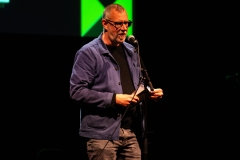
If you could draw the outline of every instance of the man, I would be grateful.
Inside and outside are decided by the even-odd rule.
[[[105,9],[102,16],[102,20],[103,32],[96,38],[78,50],[75,56],[72,72],[70,79],[70,97],[80,104],[80,124],[79,135],[86,140],[86,151],[89,160],[114,160],[118,159],[133,160],[141,160],[141,148],[139,144],[139,139],[143,130],[143,104],[138,96],[134,94],[138,87],[145,84],[143,79],[141,79],[142,75],[138,57],[134,47],[125,41],[127,34],[128,27],[130,27],[132,22],[128,18],[126,10],[120,4],[110,4]],[[149,92],[149,99],[157,100],[163,96],[163,91],[159,88]]]

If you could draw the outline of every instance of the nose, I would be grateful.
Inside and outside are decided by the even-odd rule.
[[[121,30],[128,30],[128,28],[127,24],[122,23],[124,24],[121,26]]]

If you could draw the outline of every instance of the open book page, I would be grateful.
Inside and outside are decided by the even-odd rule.
[[[136,91],[137,92],[136,95],[137,95],[143,91],[145,90],[143,89],[145,89],[143,84],[140,84],[139,88],[135,91],[134,90],[133,95]]]
[[[131,94],[135,94],[135,92],[138,97],[139,97],[140,101],[141,102],[144,98],[145,95],[149,94],[149,88],[145,88],[143,84],[140,84],[139,88]]]

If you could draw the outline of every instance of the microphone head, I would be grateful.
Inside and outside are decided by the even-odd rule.
[[[131,42],[135,40],[135,37],[133,35],[129,35],[131,36],[127,36],[129,37],[127,38],[129,42]]]
[[[128,36],[127,40],[131,43],[135,43],[133,44],[138,43],[134,36],[133,35],[129,35],[131,36]]]

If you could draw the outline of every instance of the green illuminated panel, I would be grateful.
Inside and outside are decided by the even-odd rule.
[[[5,3],[9,3],[10,0],[0,0],[0,8],[3,8],[5,4]]]
[[[80,0],[80,36],[83,37],[96,37],[102,32],[103,28],[101,23],[102,13],[105,7],[99,0]],[[113,3],[117,3],[122,5],[127,10],[128,16],[130,20],[133,20],[133,10],[132,1],[134,0],[117,0]],[[133,24],[128,30],[128,35],[131,35],[133,31]]]
[[[0,0],[0,3],[9,3],[10,0]]]

